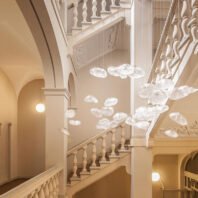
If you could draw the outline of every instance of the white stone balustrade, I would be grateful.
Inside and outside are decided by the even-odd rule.
[[[186,171],[184,172],[185,182],[185,189],[189,191],[198,191],[198,174],[191,173],[191,172]]]
[[[114,12],[113,8],[120,8],[120,5],[114,0],[104,0],[100,1],[96,0],[85,0],[81,1],[77,0],[73,0],[75,1],[72,1],[73,7],[73,24],[72,31],[73,33],[77,32],[82,29],[86,28],[93,23],[93,24],[98,21],[102,19],[104,17],[101,15],[107,16]]]
[[[116,128],[110,129],[98,134],[68,151],[67,158],[72,157],[73,161],[72,176],[68,179],[71,181],[79,181],[81,175],[88,175],[90,174],[89,170],[96,170],[100,169],[99,164],[106,164],[110,162],[107,156],[108,153],[109,158],[114,158],[118,157],[116,152],[123,152],[128,151],[126,148],[126,128],[125,124],[121,124]],[[107,145],[107,141],[109,144],[111,145]],[[122,130],[117,130],[120,129]]]
[[[177,72],[183,58],[188,48],[193,41],[195,46],[194,49],[194,53],[198,52],[197,51],[198,45],[198,0],[183,0],[181,1],[173,0],[165,25],[164,29],[162,33],[158,48],[154,58],[153,65],[153,69],[150,77],[150,81],[154,81],[153,82],[162,78],[173,78]]]
[[[47,198],[57,198],[59,197],[60,185],[60,179],[63,168],[61,168],[53,167],[47,171],[31,179],[17,187],[6,193],[2,195],[1,194],[1,198]]]

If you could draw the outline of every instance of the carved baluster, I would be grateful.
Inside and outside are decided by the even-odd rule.
[[[36,189],[34,196],[33,194],[33,198],[39,198],[38,191]]]
[[[105,133],[102,137],[102,155],[101,162],[106,162],[106,135]]]
[[[53,189],[54,189],[53,193],[53,197],[55,198],[58,197],[58,193],[56,183],[55,179],[56,181],[56,176],[54,176],[52,180]]]
[[[57,196],[59,192],[59,174],[55,176],[55,181],[57,192]]]
[[[87,168],[87,145],[83,147],[83,168],[82,172],[84,173],[88,173]]]
[[[97,18],[96,11],[97,13],[97,0],[92,0],[92,18]]]
[[[177,17],[175,16],[172,23],[173,27],[173,31],[172,36],[173,40],[173,44],[172,46],[174,54],[174,59],[175,59],[173,64],[179,60],[180,59],[179,50],[180,40],[181,36],[180,27],[180,23]],[[173,67],[172,65],[171,67]]]
[[[111,6],[114,7],[116,6],[115,1],[116,0],[111,0]]]
[[[49,197],[50,195],[48,184],[47,181],[44,187],[44,191],[45,197]]]
[[[125,140],[126,142],[125,135],[125,125],[121,125],[121,149],[119,150],[123,151],[127,150],[125,148]]]
[[[90,166],[95,167],[97,166],[96,161],[97,156],[96,155],[96,141],[95,139],[92,143],[93,146],[92,151],[92,165]]]
[[[198,41],[198,2],[197,0],[193,0],[191,1],[192,13],[192,18],[189,22],[189,25],[191,33],[193,40],[193,42],[197,43]]]
[[[188,2],[187,0],[183,0],[181,14],[182,21],[181,23],[181,27],[183,35],[184,38],[189,36],[188,21],[189,23],[189,7]]]
[[[49,198],[53,198],[53,195],[54,191],[52,183],[52,179],[50,179],[49,184],[49,190],[50,194]]]
[[[111,143],[111,152],[110,156],[112,157],[116,156],[115,149],[116,149],[115,138],[115,129],[112,129],[111,134],[112,132]]]
[[[74,155],[73,164],[73,176],[71,177],[78,177],[77,172],[78,167],[77,164],[78,163],[77,158],[77,151],[76,151],[72,154]]]
[[[74,19],[73,22],[74,20],[73,29],[77,29],[78,27],[78,2],[79,1],[75,0],[73,4],[74,4],[73,15]]]
[[[44,189],[42,185],[41,188],[39,192],[39,198],[45,198]]]
[[[102,10],[101,8],[101,13],[107,12],[106,11],[106,0],[102,0],[101,4]]]
[[[89,0],[84,0],[83,7],[82,6],[83,12],[82,11],[83,21],[81,22],[86,23],[87,23],[87,1]]]

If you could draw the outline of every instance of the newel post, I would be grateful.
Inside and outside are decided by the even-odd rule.
[[[60,176],[59,187],[59,197],[65,197],[66,185],[66,181],[67,175],[66,170],[67,162],[66,164],[67,157],[66,159],[67,153],[67,134],[62,132],[67,128],[66,124],[67,124],[64,116],[68,105],[69,94],[67,90],[63,89],[54,88],[52,89],[44,89],[45,96],[46,112],[46,118],[45,141],[45,166],[46,170],[54,166],[59,166],[63,167],[63,171]]]

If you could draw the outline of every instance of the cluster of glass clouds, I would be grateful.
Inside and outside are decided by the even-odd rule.
[[[135,111],[134,115],[128,115],[123,112],[114,112],[114,106],[118,103],[118,99],[114,97],[107,98],[104,102],[104,106],[101,108],[91,108],[90,111],[95,117],[99,118],[95,128],[105,130],[116,127],[121,123],[124,122],[128,125],[145,130],[148,129],[152,121],[156,120],[159,116],[161,114],[169,110],[169,106],[165,105],[168,99],[173,100],[178,100],[186,97],[193,93],[197,92],[198,89],[184,85],[179,87],[174,87],[174,82],[170,79],[163,78],[153,83],[147,83],[142,86],[139,90],[138,94],[140,98],[147,100],[148,105],[139,107]],[[104,68],[96,67],[90,69],[90,74],[95,77],[100,78],[107,78],[108,75],[116,77],[123,79],[130,78],[137,79],[141,78],[145,76],[145,72],[142,68],[130,65],[131,64],[124,64],[119,66],[109,66],[106,71]],[[173,112],[169,114],[169,118],[173,121],[180,125],[184,126],[188,124],[187,120],[181,113],[177,112]],[[93,95],[89,95],[84,98],[84,102],[94,104],[98,103],[98,99]],[[175,138],[179,136],[175,130],[174,130],[171,129],[164,131],[164,135]],[[75,111],[70,109],[66,113],[67,118],[72,119],[75,115]],[[77,126],[81,124],[79,120],[69,120],[69,124]],[[113,117],[110,120],[109,117]]]

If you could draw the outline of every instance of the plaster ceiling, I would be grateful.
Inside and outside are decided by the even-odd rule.
[[[34,40],[29,28],[15,0],[1,0],[0,3],[0,67],[3,72],[7,75],[16,91],[16,94],[18,94],[23,86],[28,82],[34,79],[43,78],[42,64],[40,56]]]

